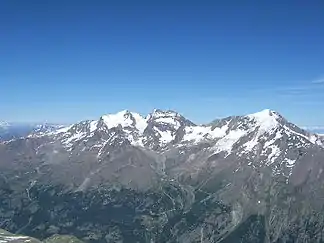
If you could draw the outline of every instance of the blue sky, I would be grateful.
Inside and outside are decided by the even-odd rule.
[[[169,1],[82,1],[1,0],[0,5],[0,83],[2,91],[0,97],[0,120],[15,121],[29,121],[72,122],[85,119],[97,118],[101,115],[127,109],[147,115],[153,108],[174,109],[196,122],[207,122],[215,118],[229,115],[250,113],[266,108],[277,110],[290,120],[302,126],[324,126],[324,1],[276,1]]]

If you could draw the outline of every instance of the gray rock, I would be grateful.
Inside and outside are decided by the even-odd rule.
[[[216,120],[212,124],[198,126],[174,111],[156,110],[145,118],[126,110],[113,117],[102,116],[98,121],[83,121],[60,131],[13,140],[0,144],[0,209],[1,227],[43,239],[55,234],[70,234],[89,242],[215,242],[323,242],[324,218],[323,214],[324,156],[323,142],[321,138],[297,127],[275,112],[267,110],[247,116],[235,116]]]

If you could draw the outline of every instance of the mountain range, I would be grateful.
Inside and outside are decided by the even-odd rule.
[[[322,136],[324,136],[324,127],[318,126],[316,127],[305,127],[304,129],[310,132],[318,134]]]
[[[279,113],[268,109],[252,114],[241,116],[232,116],[216,120],[209,124],[197,125],[177,112],[156,109],[145,117],[127,110],[102,116],[97,120],[88,120],[67,126],[30,132],[25,136],[0,142],[0,227],[16,233],[23,233],[37,238],[44,239],[54,234],[72,234],[86,242],[202,242],[206,243],[219,242],[324,242],[324,217],[322,213],[324,192],[324,138],[300,128],[287,120]]]
[[[2,121],[0,121],[0,141],[5,141],[17,138],[24,137],[29,136],[27,135],[38,133],[38,134],[53,131],[65,126],[65,125],[54,124],[50,123],[14,123]]]

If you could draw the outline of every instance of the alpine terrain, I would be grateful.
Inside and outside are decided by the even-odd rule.
[[[267,110],[244,116],[233,116],[217,120],[205,125],[198,125],[174,111],[164,111],[156,109],[145,117],[133,112],[125,110],[115,114],[103,115],[97,120],[87,120],[62,128],[32,134],[0,143],[0,227],[16,234],[23,234],[43,240],[54,235],[73,235],[83,241],[103,243],[111,242],[184,243],[198,242],[203,243],[253,243],[324,242],[324,138],[306,131],[291,123],[275,111]]]
[[[44,123],[38,124],[18,123],[12,123],[1,121],[0,122],[0,141],[7,141],[13,139],[27,136],[31,134],[39,133],[39,134],[57,130],[58,129],[64,127],[63,125],[53,124]]]

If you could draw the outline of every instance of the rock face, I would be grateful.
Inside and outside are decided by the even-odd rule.
[[[324,140],[317,135],[306,132],[288,121],[275,111],[267,110],[244,116],[234,116],[217,120],[207,125],[196,125],[175,111],[155,110],[145,117],[126,110],[115,114],[105,115],[94,121],[85,121],[50,132],[33,134],[27,137],[0,143],[0,226],[14,232],[22,233],[42,239],[58,234],[72,234],[87,242],[182,242],[215,242],[324,242],[324,217],[322,213],[324,192]]]

